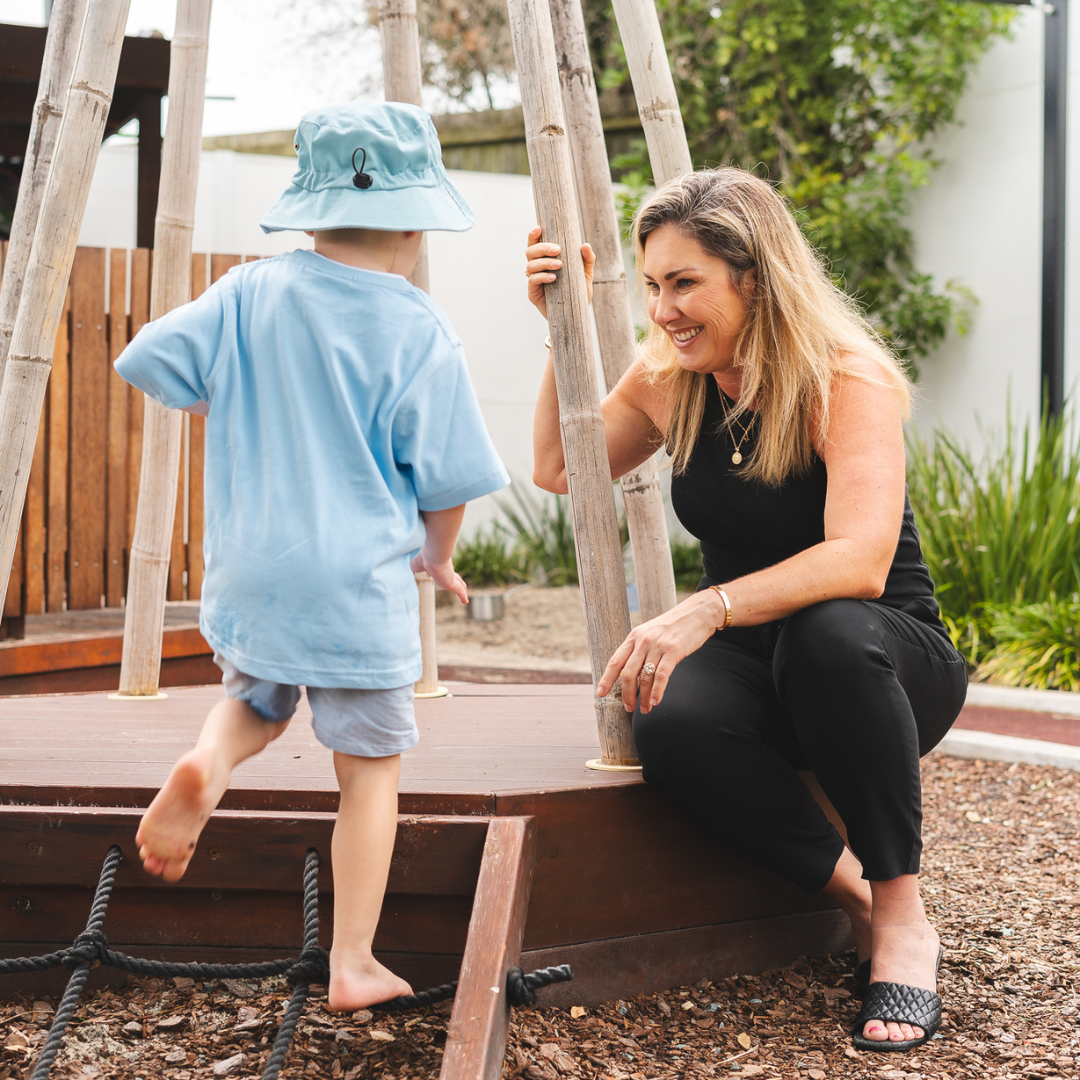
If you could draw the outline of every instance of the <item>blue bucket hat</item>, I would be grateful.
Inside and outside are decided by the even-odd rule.
[[[372,103],[354,102],[312,111],[302,117],[294,139],[300,165],[290,184],[260,223],[265,232],[288,230],[312,231],[345,228],[364,228],[389,231],[432,230],[465,231],[475,223],[475,213],[451,183],[441,161],[441,148],[431,117],[420,107],[402,103]]]

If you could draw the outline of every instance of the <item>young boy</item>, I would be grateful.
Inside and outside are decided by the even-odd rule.
[[[308,113],[297,130],[298,173],[261,225],[265,231],[296,229],[314,235],[314,248],[236,267],[195,301],[144,327],[115,364],[122,377],[168,406],[206,414],[205,571],[199,624],[222,671],[226,697],[210,711],[195,747],[180,759],[141,821],[136,839],[146,871],[174,882],[185,872],[201,830],[227,788],[233,768],[283,734],[305,685],[318,739],[332,750],[341,796],[332,849],[335,902],[329,1007],[348,1012],[410,991],[409,985],[375,960],[371,950],[395,837],[400,754],[417,743],[412,686],[421,674],[415,571],[424,570],[465,603],[467,589],[450,561],[466,502],[509,483],[483,424],[458,340],[447,319],[425,294],[408,283],[424,229],[466,230],[475,216],[445,175],[435,129],[425,111],[403,104],[350,104]]]

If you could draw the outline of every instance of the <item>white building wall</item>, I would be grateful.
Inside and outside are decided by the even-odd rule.
[[[933,275],[938,286],[953,280],[973,291],[978,301],[972,312],[972,328],[965,337],[953,332],[937,352],[920,363],[920,396],[915,415],[916,428],[926,436],[940,426],[975,448],[980,444],[980,426],[1001,429],[1009,402],[1014,418],[1037,417],[1040,405],[1043,68],[1043,14],[1021,7],[1014,22],[1012,39],[998,41],[987,53],[970,82],[958,112],[959,123],[942,133],[933,148],[943,164],[931,174],[930,186],[917,194],[911,221],[916,243],[916,266]],[[1077,157],[1080,111],[1075,79],[1070,79],[1070,192],[1080,191],[1080,161]],[[1070,303],[1066,332],[1066,385],[1080,375],[1077,358],[1076,303]],[[1080,45],[1080,20],[1073,19],[1072,54]],[[1070,215],[1069,239],[1076,239],[1077,215]],[[1067,295],[1080,300],[1074,274]]]

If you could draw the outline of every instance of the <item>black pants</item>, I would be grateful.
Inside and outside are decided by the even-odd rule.
[[[662,703],[645,715],[635,712],[632,731],[646,781],[658,786],[700,830],[720,844],[743,853],[814,893],[831,878],[844,843],[812,796],[797,771],[811,769],[848,828],[848,840],[869,881],[888,880],[919,870],[922,816],[919,759],[944,737],[963,705],[967,686],[966,665],[942,631],[887,606],[855,600],[833,600],[809,607],[780,622],[718,633],[675,668]]]

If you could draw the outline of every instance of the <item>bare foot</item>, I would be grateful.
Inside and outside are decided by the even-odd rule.
[[[890,982],[936,990],[936,971],[940,942],[938,935],[927,921],[918,925],[902,925],[891,927],[874,926],[873,953],[871,982]],[[870,1041],[907,1041],[921,1038],[925,1033],[921,1027],[873,1019],[864,1024],[863,1035]]]
[[[331,1011],[350,1012],[400,996],[412,994],[411,986],[372,957],[360,962],[347,963],[338,959],[335,951],[331,949],[330,962],[331,973],[328,989],[327,1005]]]
[[[182,877],[195,850],[197,841],[202,829],[221,796],[213,783],[213,757],[208,751],[195,749],[181,757],[172,770],[165,784],[153,800],[141,821],[136,836],[140,857],[147,872],[174,883]]]

